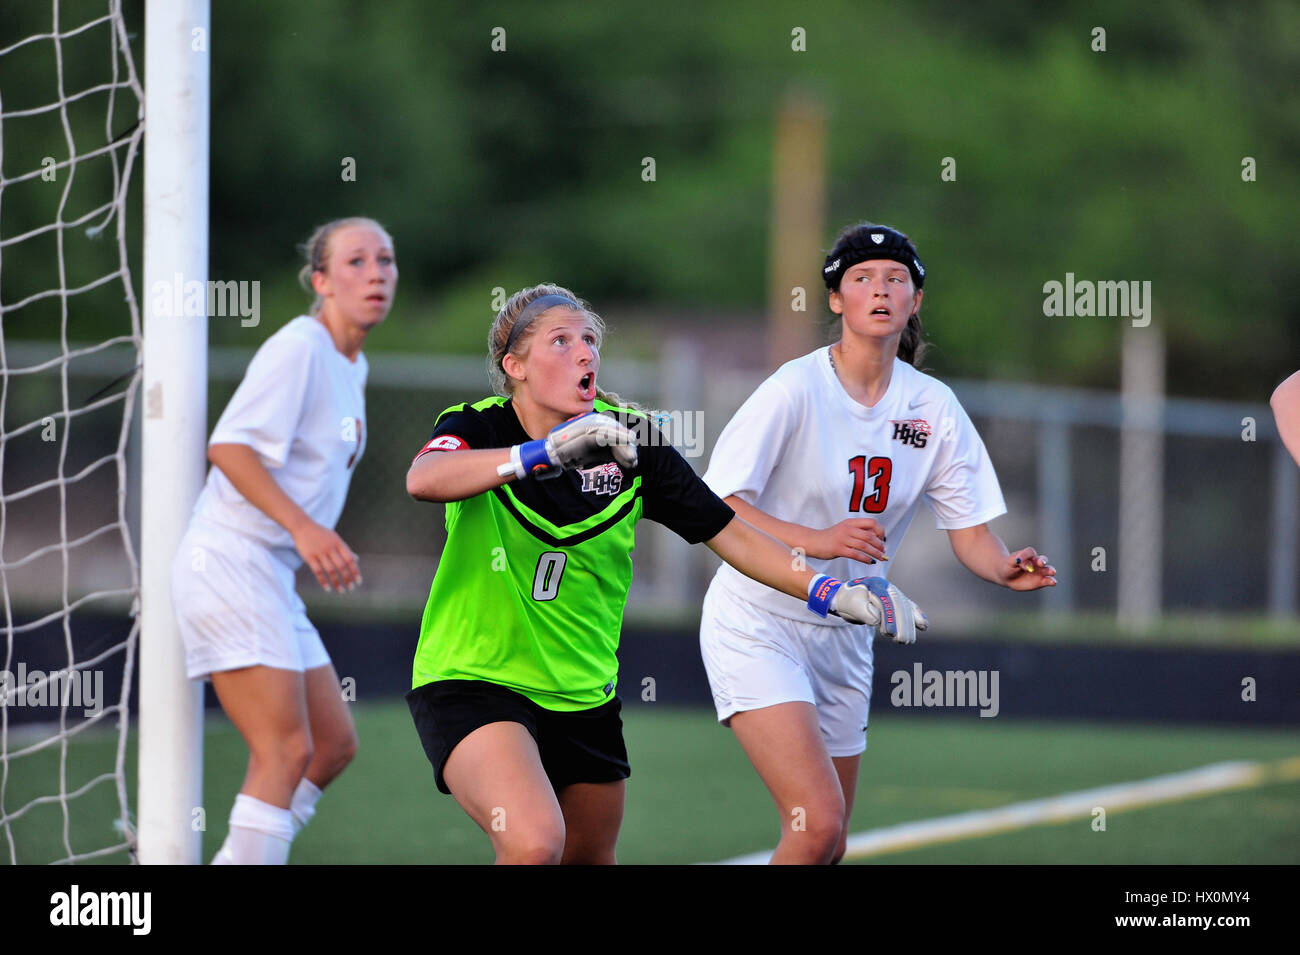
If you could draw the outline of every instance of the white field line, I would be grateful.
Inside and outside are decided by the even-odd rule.
[[[1300,778],[1300,759],[1294,758],[1272,764],[1238,761],[1213,764],[1192,770],[1023,802],[992,809],[974,811],[880,828],[848,837],[845,859],[854,859],[1026,828],[1031,826],[1090,817],[1098,806],[1110,813],[1261,785],[1272,780]],[[767,864],[771,855],[770,849],[725,860],[720,864],[741,865]]]

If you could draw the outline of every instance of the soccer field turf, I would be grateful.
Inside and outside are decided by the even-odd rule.
[[[886,713],[873,720],[869,748],[863,759],[853,833],[1153,777],[1231,760],[1261,761],[1271,766],[1300,754],[1295,731],[1195,727],[906,717]],[[624,712],[632,768],[618,857],[623,864],[709,862],[769,849],[776,843],[778,820],[770,798],[729,732],[715,725],[710,709],[636,706]],[[1290,863],[1300,862],[1300,782],[1293,771],[1257,786],[1125,811],[1108,811],[1105,831],[1095,831],[1091,816],[866,858],[864,862],[1093,863],[1117,864]],[[404,704],[399,701],[355,707],[361,753],[322,800],[316,817],[293,844],[294,863],[487,863],[493,858],[487,839],[449,797],[438,793]],[[211,716],[206,737],[204,861],[209,860],[225,836],[226,821],[247,757],[241,739],[223,718]],[[37,807],[11,823],[19,862],[46,862],[61,856],[63,820],[57,803]],[[3,803],[10,813],[33,797],[58,792],[58,748],[54,747],[11,765]],[[101,785],[71,804],[71,843],[79,851],[112,841],[112,788]],[[73,789],[110,766],[115,744],[104,737],[70,744],[68,789]],[[131,800],[135,800],[134,746],[128,756]],[[126,861],[123,852],[104,861]]]

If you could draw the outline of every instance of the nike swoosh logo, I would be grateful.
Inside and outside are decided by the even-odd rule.
[[[926,403],[926,399],[919,399],[915,401],[908,404],[908,410],[912,410],[917,408],[921,406]]]

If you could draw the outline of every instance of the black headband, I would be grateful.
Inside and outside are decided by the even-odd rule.
[[[823,270],[823,277],[828,290],[838,290],[844,272],[854,264],[875,259],[885,259],[899,262],[908,268],[917,289],[923,289],[925,270],[911,242],[900,233],[886,226],[864,225],[839,242],[826,258]]]
[[[584,311],[580,305],[566,296],[559,294],[545,294],[533,300],[527,304],[517,317],[508,336],[503,355],[509,354],[513,346],[526,327],[540,314],[556,306],[565,305],[575,310]]]

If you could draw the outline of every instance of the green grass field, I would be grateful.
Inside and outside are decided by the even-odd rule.
[[[967,719],[909,718],[886,713],[874,719],[852,823],[856,832],[1156,776],[1229,760],[1276,762],[1300,755],[1300,741],[1294,731]],[[1094,831],[1088,817],[858,860],[883,863],[1292,864],[1300,861],[1300,782],[1293,773],[1259,786],[1107,815],[1105,832]],[[771,800],[729,732],[715,725],[710,709],[637,707],[624,715],[633,771],[618,854],[622,863],[680,863],[715,861],[770,848],[776,843],[778,822]],[[294,863],[487,863],[492,857],[488,840],[448,797],[438,793],[403,702],[356,707],[360,756],[322,800],[316,817],[294,844]],[[208,725],[205,765],[205,862],[224,839],[227,816],[247,758],[241,739],[223,718],[211,716]],[[56,804],[39,806],[10,824],[18,862],[45,862],[62,857],[63,812]],[[111,784],[100,784],[74,802],[69,827],[72,849],[82,851],[112,842],[115,805]],[[59,792],[58,746],[11,763],[2,802],[10,814],[34,796]],[[112,766],[116,741],[102,737],[70,743],[66,787],[74,789]],[[134,746],[128,748],[129,796],[135,801]],[[0,858],[9,859],[9,843],[0,830]],[[125,852],[102,860],[123,863]]]

